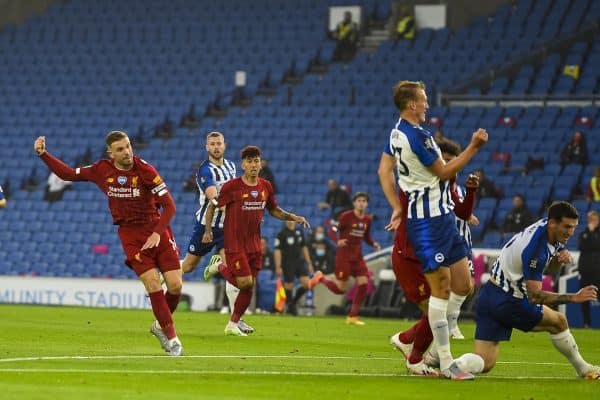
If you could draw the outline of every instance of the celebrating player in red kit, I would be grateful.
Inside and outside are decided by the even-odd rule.
[[[282,210],[278,205],[270,182],[258,177],[261,166],[260,149],[255,146],[247,146],[241,152],[243,176],[231,179],[223,185],[217,199],[210,204],[206,213],[206,228],[202,241],[209,244],[213,239],[212,234],[211,223],[215,208],[225,207],[224,236],[224,246],[227,265],[221,262],[219,257],[213,256],[210,263],[205,270],[204,277],[207,281],[218,272],[230,283],[240,289],[231,318],[225,329],[225,335],[242,336],[248,336],[238,328],[238,321],[249,306],[256,277],[262,265],[262,261],[260,225],[266,208],[273,217],[285,221],[293,221],[308,228],[309,224],[304,217]]]
[[[34,149],[51,170],[63,180],[74,181],[89,181],[95,183],[108,198],[108,203],[114,224],[119,226],[118,232],[126,257],[126,264],[132,268],[144,285],[149,295],[153,311],[156,318],[150,329],[151,333],[157,337],[163,348],[171,356],[182,356],[183,346],[177,336],[172,316],[177,306],[181,294],[182,284],[178,250],[169,223],[175,213],[176,207],[165,183],[152,165],[134,155],[127,133],[112,130],[106,137],[107,152],[111,160],[102,159],[89,166],[73,169],[49,153],[46,149],[45,136],[39,136],[34,143]],[[157,268],[162,272],[168,291],[163,292]]]

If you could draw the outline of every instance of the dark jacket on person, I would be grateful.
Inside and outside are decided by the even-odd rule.
[[[580,252],[578,263],[578,268],[581,275],[582,286],[589,284],[596,284],[600,283],[600,264],[598,263],[600,259],[600,228],[590,231],[588,227],[579,234],[578,248]]]

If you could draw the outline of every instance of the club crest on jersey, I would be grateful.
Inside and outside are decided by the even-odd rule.
[[[439,263],[443,262],[445,258],[443,254],[441,253],[436,253],[434,257],[435,261]]]
[[[138,178],[139,180],[138,176],[134,176],[133,178],[132,176],[132,186],[137,187],[138,185]]]
[[[117,178],[117,182],[121,185],[123,185],[127,182],[127,178],[124,176],[120,176]]]
[[[257,198],[258,196],[258,191],[252,190],[254,191],[252,191],[249,193],[253,196],[251,197]]]
[[[532,259],[529,264],[529,266],[531,269],[535,269],[537,266],[537,264],[538,260],[536,259]]]

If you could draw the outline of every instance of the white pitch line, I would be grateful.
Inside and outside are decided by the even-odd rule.
[[[301,359],[324,360],[357,360],[364,361],[368,360],[385,361],[402,361],[397,357],[366,357],[344,356],[313,356],[291,355],[187,355],[182,357],[172,358],[179,360],[188,358],[189,359]],[[125,355],[103,356],[85,356],[42,356],[38,357],[0,358],[0,363],[8,363],[28,361],[42,361],[65,360],[84,360],[139,359],[170,359],[164,355]],[[513,361],[498,361],[497,364],[546,365],[544,366],[568,366],[568,363],[545,362]]]
[[[288,376],[314,376],[337,377],[393,377],[430,379],[434,378],[407,374],[381,373],[339,372],[323,372],[315,371],[311,372],[303,371],[237,371],[225,370],[221,371],[209,370],[129,370],[103,369],[44,369],[0,368],[1,372],[28,373],[83,373],[88,374],[92,373],[105,374],[141,374],[145,375],[149,374],[202,375],[230,375],[265,376],[269,375]],[[476,378],[477,379],[521,380],[555,380],[573,381],[578,379],[574,377],[556,376],[505,376],[483,375]]]
[[[311,356],[289,355],[188,355],[181,357],[177,357],[177,359],[188,358],[211,359],[298,359],[346,360],[359,360],[396,361],[400,358],[380,357],[364,357],[342,356]],[[27,361],[65,360],[80,360],[123,359],[166,359],[166,355],[117,355],[113,356],[47,356],[33,357],[11,358],[0,359],[0,363]]]

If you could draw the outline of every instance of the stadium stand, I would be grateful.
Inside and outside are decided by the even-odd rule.
[[[38,164],[31,147],[36,135],[47,135],[49,150],[72,164],[89,146],[98,158],[103,152],[103,138],[107,131],[120,128],[134,135],[140,126],[155,128],[167,115],[176,122],[192,105],[203,114],[204,110],[219,109],[223,114],[203,116],[197,129],[178,128],[170,140],[151,139],[146,149],[135,152],[157,166],[172,190],[179,210],[172,225],[180,247],[185,247],[193,222],[197,199],[182,189],[192,164],[203,157],[204,134],[215,129],[226,134],[229,158],[237,159],[240,148],[251,143],[261,146],[279,183],[279,201],[317,225],[328,217],[316,208],[329,177],[371,194],[370,211],[376,215],[374,238],[383,245],[390,245],[393,237],[383,230],[390,212],[380,191],[376,171],[383,144],[397,116],[390,97],[392,85],[400,78],[426,81],[431,104],[427,125],[466,145],[472,132],[479,126],[489,129],[492,140],[464,173],[483,167],[490,178],[503,188],[503,199],[479,199],[476,211],[482,224],[473,231],[477,245],[497,248],[503,243],[497,227],[514,193],[525,193],[530,210],[539,216],[550,199],[572,199],[583,216],[590,206],[577,195],[600,161],[600,142],[590,133],[600,126],[599,106],[450,106],[437,103],[437,96],[452,86],[569,35],[600,16],[599,2],[588,0],[523,0],[500,7],[494,16],[477,18],[461,29],[420,29],[414,42],[385,40],[374,53],[360,52],[350,64],[332,64],[333,45],[324,28],[328,7],[341,1],[293,0],[225,1],[108,0],[101,2],[71,1],[54,5],[46,13],[0,31],[0,120],[5,129],[0,150],[0,170],[16,189]],[[0,274],[134,278],[123,266],[123,255],[102,196],[92,185],[77,185],[65,194],[63,201],[50,205],[42,200],[42,191],[16,191],[0,218],[3,245],[0,251]],[[481,96],[592,95],[599,90],[598,58],[600,43],[598,34],[575,42],[566,50],[519,67],[513,76],[495,78]],[[576,128],[588,133],[590,167],[559,166],[560,149]],[[391,12],[388,1],[361,0],[367,17],[386,21]],[[531,156],[543,158],[545,167],[524,175],[524,167]],[[234,72],[246,70],[249,82],[241,93],[235,90]],[[280,227],[278,221],[266,218],[262,233],[271,239]],[[94,244],[107,244],[108,254],[92,254]],[[326,73],[310,73],[312,64],[328,65]],[[296,85],[285,83],[290,73],[300,78]],[[510,160],[493,160],[498,152],[510,155]],[[248,100],[244,107],[230,105],[241,97]],[[201,268],[186,279],[201,279]],[[272,88],[267,97],[260,93],[265,87]]]

